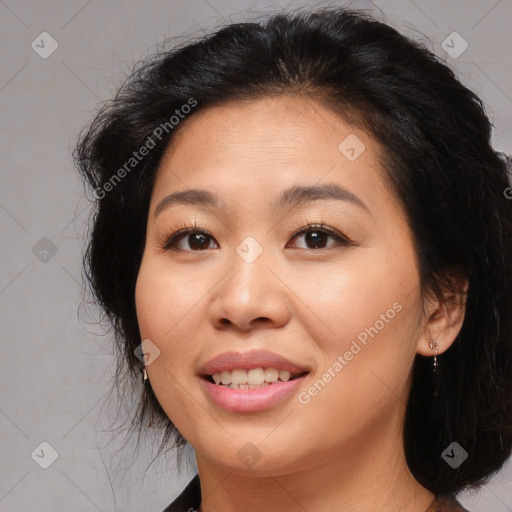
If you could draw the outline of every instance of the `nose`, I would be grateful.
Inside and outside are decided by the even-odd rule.
[[[287,288],[278,276],[276,270],[269,260],[262,255],[255,261],[248,263],[235,253],[232,267],[230,270],[215,288],[215,294],[209,308],[209,319],[216,329],[233,329],[241,331],[246,331],[257,328],[276,328],[284,326],[290,320],[290,306],[287,293]]]

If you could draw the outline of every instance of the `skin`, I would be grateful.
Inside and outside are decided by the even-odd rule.
[[[379,147],[369,134],[348,125],[339,116],[307,97],[282,96],[242,102],[230,102],[193,114],[180,128],[161,161],[151,199],[145,250],[136,287],[137,316],[143,339],[150,339],[162,352],[147,369],[153,390],[169,418],[195,449],[203,496],[202,511],[337,511],[424,512],[435,497],[415,480],[406,465],[402,443],[402,427],[415,355],[434,356],[428,342],[433,338],[443,353],[455,339],[463,320],[463,307],[458,304],[447,305],[432,297],[421,297],[413,239],[403,209],[384,181],[378,154]],[[300,404],[296,394],[268,410],[248,413],[225,411],[211,402],[200,385],[198,370],[207,360],[227,351],[270,350],[312,370],[299,390],[306,391],[349,347],[358,334],[374,324],[397,302],[403,307],[308,404]],[[314,185],[332,183],[349,190],[367,206],[368,211],[346,200],[318,200],[274,210],[271,203],[281,191],[295,185]],[[157,204],[172,192],[203,188],[219,196],[221,206],[171,205],[155,216]],[[324,234],[324,248],[314,248],[304,233],[291,236],[298,227],[308,229],[307,222],[325,224],[354,242],[345,246]],[[173,249],[163,249],[167,236],[183,227],[197,225],[211,235],[200,249],[185,234]],[[358,158],[351,162],[337,148],[349,134],[355,134],[367,147]],[[247,236],[252,236],[264,251],[249,265],[235,250]],[[250,469],[243,464],[237,452],[248,443],[255,445],[262,457]]]

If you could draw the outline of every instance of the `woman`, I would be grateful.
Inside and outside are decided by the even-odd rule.
[[[164,429],[161,450],[172,437],[178,447],[188,442],[195,450],[198,474],[167,510],[240,510],[425,512],[465,510],[454,496],[463,489],[478,487],[509,458],[512,440],[512,282],[512,208],[507,196],[509,159],[490,147],[491,127],[480,102],[431,52],[363,13],[336,9],[275,15],[263,23],[233,24],[193,43],[161,53],[137,69],[112,101],[105,105],[76,147],[77,164],[97,198],[97,210],[85,263],[95,296],[115,327],[123,363],[134,377],[144,361],[144,388],[137,418],[141,429],[147,419]]]

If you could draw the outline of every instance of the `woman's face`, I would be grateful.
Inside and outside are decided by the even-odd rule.
[[[142,339],[149,339],[161,352],[147,367],[151,385],[165,412],[201,458],[238,471],[269,471],[275,475],[313,466],[339,456],[356,457],[384,437],[400,435],[415,353],[428,353],[413,240],[402,209],[384,181],[376,143],[368,134],[347,125],[340,117],[309,99],[284,96],[215,106],[193,115],[182,127],[165,154],[158,171],[150,205],[145,250],[136,287],[136,306]],[[173,233],[187,227],[197,231],[170,239]]]

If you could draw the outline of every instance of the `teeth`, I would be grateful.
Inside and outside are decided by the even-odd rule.
[[[266,368],[264,374],[264,380],[267,382],[275,382],[277,381],[279,376],[279,372],[277,369],[273,368]]]
[[[265,380],[265,376],[264,372],[262,368],[256,368],[254,369],[250,369],[247,373],[247,384],[252,385],[259,385],[263,384]]]
[[[247,373],[245,370],[241,369],[236,369],[231,371],[231,384],[235,385],[240,384],[247,384]]]
[[[264,382],[260,385],[246,384],[242,384],[238,385],[230,384],[228,387],[232,389],[257,389],[268,386],[271,384]]]
[[[251,389],[263,387],[279,380],[283,382],[287,382],[292,378],[292,374],[288,371],[284,370],[279,370],[275,368],[254,368],[249,370],[239,369],[235,369],[228,371],[217,372],[211,375],[216,385],[223,385],[235,389]]]
[[[290,380],[291,374],[289,371],[283,370],[279,370],[279,379],[285,382],[289,380]]]

